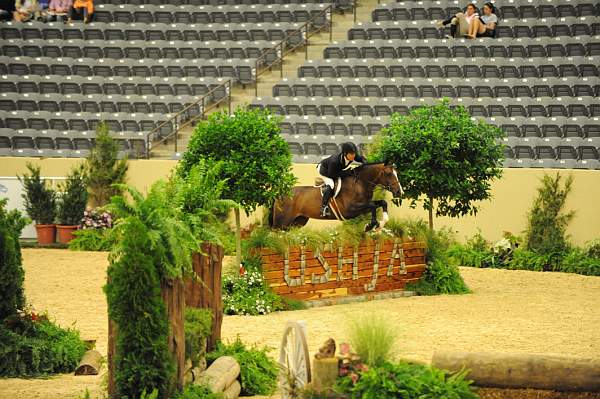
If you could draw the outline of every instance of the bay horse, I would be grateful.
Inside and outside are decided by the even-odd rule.
[[[396,170],[393,166],[382,163],[363,164],[352,171],[353,175],[342,178],[342,187],[334,202],[330,201],[330,215],[324,217],[320,216],[321,195],[320,187],[312,186],[297,186],[293,188],[291,196],[277,199],[270,210],[269,219],[270,227],[278,229],[286,229],[291,227],[307,225],[309,218],[317,219],[336,220],[336,213],[343,219],[351,219],[370,212],[372,221],[364,227],[366,231],[379,227],[383,227],[377,220],[376,213],[378,208],[382,208],[384,213],[382,223],[387,222],[387,202],[383,200],[372,200],[375,188],[379,186],[391,192],[395,198],[400,198],[403,194],[403,190],[398,179]]]

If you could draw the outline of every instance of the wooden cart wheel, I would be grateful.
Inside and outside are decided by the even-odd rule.
[[[283,399],[293,398],[297,397],[301,389],[305,387],[311,380],[310,360],[306,336],[306,326],[304,321],[289,321],[286,325],[283,335],[281,344],[279,361],[280,367],[279,384],[281,395]]]

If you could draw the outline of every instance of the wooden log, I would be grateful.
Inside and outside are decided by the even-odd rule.
[[[185,363],[185,334],[184,325],[185,293],[183,279],[176,279],[174,280],[165,280],[161,282],[161,296],[166,306],[169,325],[170,326],[168,340],[169,350],[175,360],[176,366],[176,371],[172,383],[177,390],[181,391],[184,385]]]
[[[88,350],[84,355],[81,360],[75,371],[74,375],[97,375],[101,367],[102,355],[98,351],[94,350]]]
[[[223,399],[237,399],[239,396],[241,392],[241,385],[239,381],[235,380],[231,385],[224,390],[223,395]]]
[[[485,387],[512,388],[527,388],[562,391],[600,391],[600,359],[585,359],[569,357],[545,355],[522,354],[481,353],[447,352],[435,352],[432,361],[433,366],[450,371],[460,371],[463,367],[470,370],[468,378],[474,381],[475,385]]]
[[[336,358],[315,359],[313,361],[312,377],[313,376],[312,384],[315,391],[320,393],[325,392],[330,392],[334,385],[339,374],[339,360]]]
[[[199,379],[194,383],[205,384],[215,393],[224,392],[226,388],[232,385],[234,381],[236,381],[240,373],[240,366],[234,357],[229,356],[222,356],[214,361],[201,375]]]

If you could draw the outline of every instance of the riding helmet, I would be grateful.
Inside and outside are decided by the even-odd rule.
[[[351,142],[347,142],[342,144],[341,149],[343,154],[354,153],[356,154],[358,152],[355,144]]]

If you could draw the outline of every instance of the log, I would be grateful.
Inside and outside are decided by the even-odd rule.
[[[94,350],[88,350],[84,355],[81,360],[75,371],[74,375],[98,375],[101,367],[102,355],[98,351]]]
[[[198,380],[193,383],[204,384],[210,388],[212,392],[217,393],[224,392],[226,388],[232,385],[234,381],[236,381],[240,373],[240,366],[234,358],[229,356],[222,356],[216,360],[203,372]]]
[[[600,359],[585,359],[570,357],[528,354],[475,353],[455,352],[435,352],[432,361],[432,366],[454,372],[459,371],[463,368],[469,369],[468,378],[474,381],[474,385],[485,387],[510,388],[526,388],[561,391],[582,391],[591,392],[600,391]]]
[[[239,396],[241,392],[241,384],[236,379],[223,393],[223,399],[237,399]]]
[[[339,360],[336,358],[330,358],[316,359],[313,360],[313,367],[312,374],[313,378],[312,382],[314,390],[319,393],[330,392],[334,385],[339,374]]]

